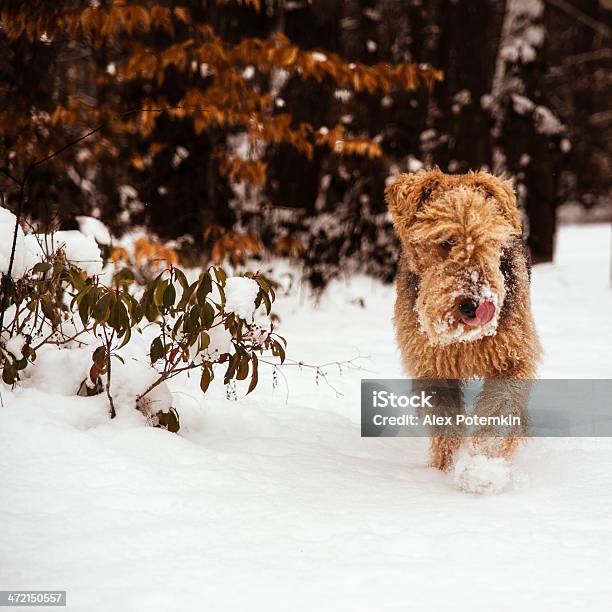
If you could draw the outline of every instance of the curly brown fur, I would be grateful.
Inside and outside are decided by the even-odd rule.
[[[385,195],[396,231],[402,242],[402,251],[396,284],[395,325],[404,367],[408,374],[417,378],[448,379],[528,379],[535,377],[540,348],[531,313],[528,260],[521,236],[521,221],[513,190],[507,182],[486,172],[472,172],[462,175],[447,175],[435,169],[402,175],[386,189]],[[459,304],[467,298],[478,304],[484,301],[494,305],[495,316],[484,325],[466,324],[459,311]],[[456,437],[434,437],[432,444],[432,464],[441,469],[452,466],[452,456],[459,445]],[[519,438],[511,435],[496,444],[479,437],[476,441],[489,456],[510,456]],[[479,404],[481,412],[489,413],[486,399]]]

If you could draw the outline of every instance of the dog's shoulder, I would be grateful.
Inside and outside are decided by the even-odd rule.
[[[406,256],[402,255],[399,262],[396,278],[396,286],[398,298],[413,302],[417,298],[419,287],[419,277],[413,272],[409,268]]]

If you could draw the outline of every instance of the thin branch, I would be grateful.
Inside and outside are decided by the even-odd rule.
[[[322,379],[327,385],[336,395],[336,397],[342,397],[344,394],[331,384],[328,378],[328,374],[322,369],[328,367],[337,366],[341,375],[343,367],[350,370],[365,370],[362,366],[356,364],[357,361],[366,357],[360,355],[349,360],[328,362],[323,364],[310,364],[300,361],[290,360],[286,360],[282,363],[269,361],[260,358],[258,362],[273,366],[278,371],[282,374],[287,386],[287,402],[289,397],[289,393],[287,380],[280,368],[285,367],[297,366],[300,369],[310,369],[315,370],[317,377]]]
[[[96,133],[101,130],[105,126],[102,124],[91,130],[82,136],[64,145],[64,146],[48,155],[45,157],[35,161],[30,165],[26,173],[28,173],[37,166],[42,164],[56,157],[71,147],[75,145]]]
[[[67,143],[59,149],[40,159],[33,162],[28,169],[28,171],[39,165],[40,165],[56,157],[68,149],[103,129],[106,124],[103,123],[87,132],[87,133],[76,139]],[[132,114],[143,112],[156,112],[160,113],[171,108],[165,109],[143,109],[139,108],[126,111],[115,115],[116,118],[122,119]]]
[[[612,48],[602,48],[596,50],[573,55],[567,57],[563,60],[562,65],[573,65],[593,61],[598,61],[604,59],[612,59]]]
[[[18,185],[20,185],[20,183],[17,178],[16,178],[10,173],[8,171],[1,168],[0,169],[0,173],[4,174],[7,177],[12,181]]]
[[[55,341],[49,341],[59,330],[53,330],[47,337],[32,348],[35,351],[39,349],[42,345],[47,344],[62,346],[68,343],[68,342],[75,341],[82,345],[88,344],[75,339],[82,334],[91,330],[84,328],[72,336],[67,338],[63,338],[59,340]]]
[[[65,144],[65,145],[41,159],[36,160],[29,165],[21,182],[4,169],[0,169],[2,173],[18,185],[24,184],[30,172],[36,167],[56,157],[68,149],[103,129],[106,124],[102,123],[79,137]],[[114,118],[122,119],[134,114],[142,112],[149,112],[162,113],[171,110],[197,110],[203,112],[209,112],[209,108],[201,107],[177,106],[160,108],[138,108],[115,114]]]
[[[611,38],[611,31],[609,27],[586,14],[577,8],[567,0],[546,0],[549,4],[564,12],[574,18],[581,23],[592,29],[600,34],[605,38]]]
[[[140,394],[136,398],[136,402],[137,404],[149,393],[163,382],[170,379],[183,372],[201,367],[202,364],[191,363],[188,365],[181,368],[177,368],[178,361],[171,369],[160,373],[158,378],[152,383]]]

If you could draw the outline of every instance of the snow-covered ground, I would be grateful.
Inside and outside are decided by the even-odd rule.
[[[273,389],[271,367],[261,366],[259,388],[245,400],[227,401],[224,389],[215,382],[203,400],[196,378],[173,382],[174,403],[183,418],[181,436],[144,426],[139,418],[106,419],[104,396],[85,398],[70,395],[80,358],[75,351],[74,365],[40,379],[38,386],[3,392],[0,417],[0,589],[67,589],[68,609],[88,611],[289,610],[608,610],[612,601],[612,439],[535,439],[520,449],[515,466],[523,476],[520,486],[499,495],[477,496],[455,490],[449,477],[426,467],[426,439],[361,439],[359,423],[359,379],[401,376],[391,321],[394,290],[364,277],[333,284],[317,307],[297,291],[277,301],[281,331],[289,341],[288,357],[315,364],[361,357],[358,369],[325,368],[334,391],[310,369],[287,366]],[[610,287],[610,226],[562,227],[556,264],[536,267],[533,276],[533,308],[545,351],[541,377],[612,378],[612,291]]]

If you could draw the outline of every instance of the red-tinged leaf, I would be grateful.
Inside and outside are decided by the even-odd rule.
[[[105,346],[99,346],[94,352],[92,356],[93,363],[97,365],[100,370],[103,368],[106,361],[106,357],[107,355]]]
[[[180,347],[176,347],[172,349],[169,355],[169,359],[170,363],[174,364],[177,355],[180,350]]]
[[[94,363],[91,367],[89,373],[89,377],[91,381],[95,384],[98,380],[100,376],[100,370],[98,366]]]

